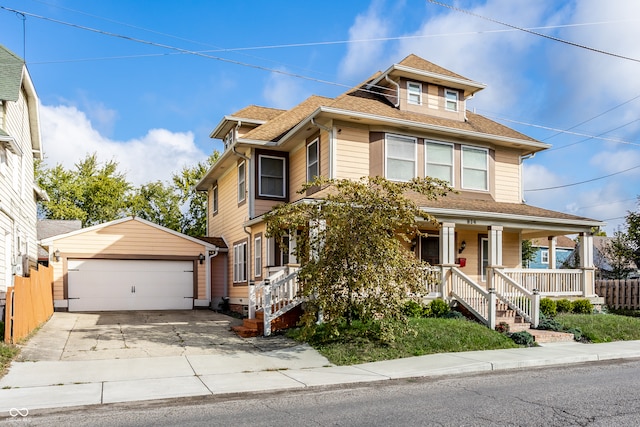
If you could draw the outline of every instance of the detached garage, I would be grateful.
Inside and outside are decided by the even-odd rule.
[[[42,240],[41,245],[49,249],[50,263],[54,268],[54,305],[57,310],[84,311],[159,310],[191,309],[197,307],[207,307],[210,303],[210,288],[207,284],[211,276],[209,259],[217,255],[221,249],[210,243],[177,232],[139,218],[130,217],[56,236]]]

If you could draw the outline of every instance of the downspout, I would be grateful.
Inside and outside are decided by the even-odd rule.
[[[251,256],[252,238],[251,240],[252,235],[250,229],[248,232],[247,230],[247,226],[243,226],[243,228],[244,232],[248,235],[247,250],[247,260],[246,264],[247,272],[246,270],[247,283],[247,285],[250,279],[251,267],[251,260],[252,260]]]
[[[388,75],[385,75],[385,81],[391,84],[396,86],[396,94],[397,92],[396,98],[396,102],[394,103],[394,107],[397,108],[400,106],[400,85],[396,82],[390,79],[389,79]]]
[[[209,301],[211,309],[212,302],[211,285],[211,259],[217,256],[219,252],[219,248],[214,245],[213,251],[207,251],[207,265],[205,269],[206,283],[207,283],[206,292],[206,297]]]
[[[520,183],[521,197],[522,203],[526,203],[526,201],[524,195],[524,189],[523,168],[523,161],[534,157],[536,153],[530,153],[528,154],[519,156],[520,179]]]
[[[333,128],[329,128],[316,122],[312,116],[311,123],[318,128],[327,132],[329,136],[329,179],[334,179],[335,175],[336,165],[334,164],[335,160],[335,141]]]

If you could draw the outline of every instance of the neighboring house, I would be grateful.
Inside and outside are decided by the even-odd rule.
[[[9,50],[0,45],[0,316],[2,314],[7,287],[12,286],[14,275],[28,275],[30,267],[36,267],[38,252],[36,233],[37,211],[36,205],[38,198],[46,199],[46,194],[34,184],[34,160],[42,158],[37,95],[24,61]]]
[[[559,269],[565,266],[565,261],[570,258],[574,251],[577,243],[572,239],[566,236],[557,236],[550,239],[546,238],[538,238],[532,239],[532,245],[535,250],[534,258],[529,263],[528,268],[535,268],[545,269],[554,268]],[[596,238],[594,235],[594,243]],[[556,266],[549,267],[554,264]]]
[[[43,220],[38,220],[37,225],[37,237],[38,241],[51,237],[82,229],[82,224],[80,220],[57,220],[45,219]],[[48,251],[42,246],[38,245],[38,263],[43,265],[48,266],[50,261],[50,256]]]
[[[486,86],[410,54],[403,60],[335,98],[312,96],[287,111],[255,106],[249,106],[223,118],[210,136],[224,141],[224,152],[197,185],[197,189],[208,193],[208,235],[223,238],[229,248],[226,261],[226,279],[221,274],[212,284],[212,299],[227,297],[233,309],[251,312],[262,305],[250,296],[249,284],[282,277],[282,270],[293,271],[297,262],[292,253],[296,238],[290,238],[284,249],[267,236],[263,215],[279,203],[307,201],[323,197],[323,190],[313,189],[304,194],[297,193],[302,184],[319,175],[329,178],[357,179],[363,176],[383,176],[391,180],[405,181],[415,177],[433,176],[447,181],[459,192],[435,201],[419,196],[414,198],[421,209],[435,216],[440,226],[425,222],[420,225],[427,235],[415,242],[415,254],[436,267],[442,278],[434,294],[473,305],[473,299],[489,298],[487,289],[514,285],[534,286],[543,293],[553,292],[536,284],[541,270],[521,270],[521,240],[578,233],[586,242],[582,268],[573,272],[571,295],[593,297],[593,264],[591,254],[591,227],[604,225],[599,221],[526,205],[523,201],[522,164],[524,160],[550,146],[465,109],[467,100]],[[524,281],[525,274],[536,274]],[[465,298],[463,293],[477,296]]]
[[[175,309],[190,309],[210,306],[210,263],[205,262],[208,258],[214,260],[218,254],[227,250],[205,240],[194,238],[136,217],[129,217],[45,238],[39,243],[47,249],[53,271],[53,297],[55,310],[60,311],[164,310]]]
[[[613,263],[606,254],[606,246],[615,238],[604,236],[594,236],[593,240],[594,252],[594,264],[598,270],[599,278],[607,279],[615,276]],[[640,277],[640,270],[633,261],[630,260],[624,267],[628,272],[627,278],[631,279]]]

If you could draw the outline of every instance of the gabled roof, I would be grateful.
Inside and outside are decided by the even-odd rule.
[[[24,61],[8,49],[1,45],[0,46],[0,100],[12,101],[14,102],[19,99],[20,88],[22,83],[22,77],[23,73]]]
[[[222,138],[234,127],[239,123],[248,123],[256,125],[261,125],[283,113],[285,110],[252,105],[240,110],[230,115],[226,115],[214,129],[210,134],[210,138]]]
[[[91,231],[100,230],[105,228],[111,226],[130,221],[136,221],[146,225],[171,234],[178,237],[191,241],[191,242],[203,245],[209,250],[214,250],[214,246],[207,242],[197,238],[189,236],[168,228],[137,217],[127,217],[77,230],[53,236],[40,240],[40,244],[44,246],[49,246],[55,241],[61,239],[81,234]]]

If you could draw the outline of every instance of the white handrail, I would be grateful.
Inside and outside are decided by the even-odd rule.
[[[452,268],[451,282],[452,296],[455,298],[473,314],[490,328],[495,329],[495,293],[487,291],[477,284],[456,267]]]
[[[514,310],[535,328],[539,322],[539,304],[540,298],[537,290],[530,291],[517,283],[499,269],[493,268],[490,273],[492,276],[492,283],[496,291],[496,296],[513,310]]]
[[[531,292],[536,288],[542,296],[579,296],[583,295],[583,279],[584,271],[577,269],[502,269],[501,271],[512,280]]]

